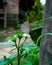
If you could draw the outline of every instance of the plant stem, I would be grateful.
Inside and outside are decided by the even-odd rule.
[[[20,65],[20,49],[19,51],[20,46],[19,48],[20,43],[20,39],[19,38],[18,49],[17,47],[18,51],[18,65]]]
[[[18,63],[18,47],[15,41],[15,45],[17,50],[17,61]],[[17,64],[17,65],[18,65],[19,64]]]
[[[18,61],[18,65],[20,65],[20,52],[19,48],[21,47],[19,47],[20,43],[20,39],[17,47],[17,43],[15,41],[15,45],[17,50],[17,54],[18,56],[17,57]]]
[[[22,46],[26,40],[27,38],[27,36],[21,45]]]
[[[18,47],[18,65],[20,65],[20,52]]]

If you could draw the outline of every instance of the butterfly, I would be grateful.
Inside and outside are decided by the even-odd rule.
[[[29,33],[30,29],[28,20],[27,22],[26,20],[21,26],[21,31],[24,33]]]

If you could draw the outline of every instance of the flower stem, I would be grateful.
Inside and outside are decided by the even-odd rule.
[[[20,52],[18,47],[18,65],[20,65]]]

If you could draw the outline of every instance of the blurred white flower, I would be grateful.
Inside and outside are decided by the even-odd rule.
[[[26,33],[25,34],[24,32],[23,37],[30,37],[30,35]]]
[[[19,44],[19,38],[17,36],[16,43],[18,47]]]
[[[20,45],[24,44],[25,38],[26,37],[22,37],[20,41]]]
[[[31,38],[29,34],[25,33],[21,36],[23,37],[19,40],[19,38],[17,36],[16,42],[17,46],[19,46],[23,44],[23,42],[24,44],[26,40],[26,36],[28,38]],[[28,39],[28,40],[29,40],[30,39]]]
[[[39,1],[43,4],[41,5],[45,5],[46,1],[47,0],[41,0]]]
[[[16,39],[16,42],[17,46],[18,46],[22,45],[25,39],[25,37],[23,37],[20,39],[20,43],[19,40],[19,38]]]

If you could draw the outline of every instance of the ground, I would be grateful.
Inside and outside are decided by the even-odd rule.
[[[11,27],[12,28],[9,28],[5,30],[0,30],[0,42],[3,41],[7,41],[8,38],[14,35],[15,35],[16,31],[15,29]]]
[[[12,28],[9,28],[5,30],[0,30],[0,43],[7,42],[8,42],[9,38],[14,35],[15,35],[16,31],[16,30]],[[12,47],[0,46],[0,59],[4,57],[2,56],[5,56],[6,54],[7,57],[11,55],[12,54],[7,53],[14,47]]]

